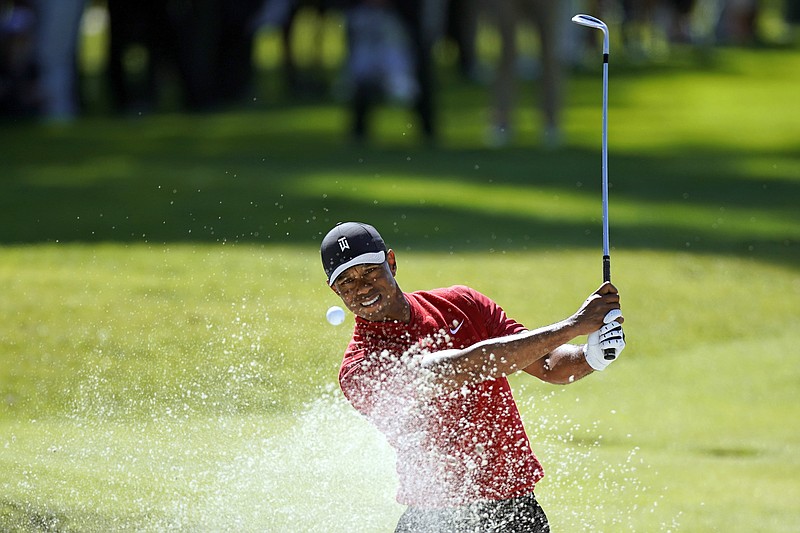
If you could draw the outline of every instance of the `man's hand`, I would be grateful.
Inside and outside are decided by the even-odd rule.
[[[618,291],[610,282],[606,282],[588,297],[579,309],[571,318],[571,319],[577,330],[576,336],[583,335],[587,335],[600,329],[607,323],[605,319],[609,312],[615,310],[619,313],[620,303],[620,299]],[[620,324],[624,322],[624,318],[620,315],[617,320]]]
[[[615,309],[609,312],[604,319],[606,323],[599,330],[589,334],[584,350],[584,355],[588,364],[596,371],[602,371],[612,362],[616,359],[625,347],[625,337],[621,323],[624,319],[619,311]],[[606,350],[613,350],[614,357],[610,359],[606,359],[605,354]]]

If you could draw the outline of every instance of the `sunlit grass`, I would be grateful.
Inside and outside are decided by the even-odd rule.
[[[703,147],[724,147],[755,152],[764,151],[771,153],[796,148],[797,125],[800,121],[800,107],[789,104],[787,87],[800,85],[800,56],[792,50],[778,51],[765,55],[743,54],[736,50],[719,50],[712,53],[715,67],[704,74],[688,69],[674,68],[652,74],[642,71],[620,73],[622,80],[614,80],[610,74],[609,105],[609,145],[615,150],[626,152],[641,150],[679,150]]]

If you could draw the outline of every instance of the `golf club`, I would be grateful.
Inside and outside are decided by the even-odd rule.
[[[608,171],[607,158],[608,100],[608,73],[609,51],[609,33],[606,24],[601,20],[587,14],[578,14],[571,19],[574,23],[592,28],[598,29],[603,32],[603,62],[602,127],[602,161],[601,165],[602,173],[602,221],[603,243],[603,282],[611,281],[610,266],[608,217]],[[608,361],[615,358],[615,350],[606,350],[603,355]]]

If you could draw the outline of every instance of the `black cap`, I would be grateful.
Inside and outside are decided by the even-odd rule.
[[[381,236],[373,226],[357,222],[344,222],[336,225],[323,239],[321,245],[321,254],[323,266],[328,277],[328,282],[331,286],[340,274],[352,266],[364,264],[382,264],[386,258],[386,246]]]

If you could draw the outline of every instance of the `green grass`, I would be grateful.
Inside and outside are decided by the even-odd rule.
[[[394,501],[393,455],[376,432],[344,403],[334,383],[352,320],[334,329],[322,317],[336,298],[325,286],[316,251],[321,236],[336,220],[361,219],[374,223],[398,253],[400,283],[406,291],[464,282],[490,295],[529,326],[552,322],[574,311],[584,296],[599,284],[599,73],[574,74],[565,99],[566,146],[552,152],[535,147],[539,128],[527,96],[519,114],[519,137],[507,150],[488,150],[481,145],[487,101],[484,89],[458,83],[442,69],[442,138],[439,147],[420,147],[412,118],[402,109],[381,109],[373,144],[361,148],[346,142],[346,111],[333,102],[265,104],[208,115],[159,114],[123,120],[94,115],[68,127],[0,123],[3,145],[0,178],[0,528],[4,531],[389,531],[402,509]],[[611,84],[611,231],[614,280],[622,289],[629,348],[608,371],[561,389],[516,376],[512,380],[524,419],[548,474],[537,491],[557,531],[796,531],[800,523],[800,438],[795,339],[800,321],[799,107],[791,105],[800,77],[800,53],[783,49],[719,50],[699,64],[687,55],[653,67],[619,66]]]

